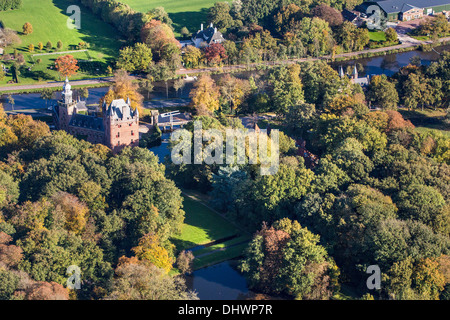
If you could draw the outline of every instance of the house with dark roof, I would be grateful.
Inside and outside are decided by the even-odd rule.
[[[372,1],[367,1],[357,7],[357,10],[366,14],[372,14],[373,12],[378,10],[382,12],[387,20],[393,22],[402,21],[406,21],[420,18],[426,15],[431,15],[450,10],[450,0],[376,0]]]
[[[193,35],[192,40],[193,43],[195,47],[200,48],[198,47],[208,46],[214,43],[221,43],[225,41],[221,32],[217,30],[217,28],[213,26],[212,22],[209,27],[205,29],[203,28],[203,24],[201,24],[201,28]]]
[[[52,107],[54,121],[57,129],[65,131],[79,138],[90,142],[94,144],[103,144],[109,147],[115,153],[119,151],[126,146],[137,146],[139,143],[139,114],[138,110],[132,110],[130,99],[125,100],[121,99],[113,100],[109,106],[103,102],[101,117],[87,114],[87,109],[84,101],[75,100],[72,98],[73,94],[69,81],[66,79],[63,89],[62,96],[58,103]]]

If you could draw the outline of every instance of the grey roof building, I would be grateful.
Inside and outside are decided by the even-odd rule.
[[[69,81],[66,79],[61,97],[57,104],[53,108],[53,115],[57,129],[65,131],[81,139],[84,139],[94,144],[103,144],[110,148],[115,153],[127,146],[137,146],[139,143],[139,113],[137,107],[134,111],[131,107],[131,102],[128,97],[126,102],[123,98],[114,100],[108,105],[104,102],[102,108],[102,116],[84,114],[79,112],[88,112],[84,101],[77,101],[72,98],[73,94]]]
[[[419,18],[423,15],[429,15],[450,10],[450,0],[374,0],[372,1],[364,1],[361,5],[357,6],[357,10],[364,13],[369,14],[376,10],[372,5],[378,6],[384,14],[388,21],[407,20],[402,18],[402,14],[412,11],[421,11],[421,15],[414,15]]]
[[[204,43],[208,46],[211,44],[216,43],[221,43],[225,41],[221,32],[217,30],[217,28],[213,26],[212,22],[209,27],[205,29],[203,28],[203,24],[201,24],[201,29],[196,32],[192,37],[192,41],[196,47],[201,47],[203,42]]]

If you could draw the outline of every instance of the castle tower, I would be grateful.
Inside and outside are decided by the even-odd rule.
[[[58,129],[68,131],[68,126],[72,116],[76,111],[75,107],[77,103],[72,99],[73,93],[68,79],[67,77],[63,86],[62,97],[58,102],[59,109],[58,112],[59,123],[58,124]]]
[[[135,146],[139,145],[139,113],[137,109],[133,111],[131,107],[131,102],[128,97],[126,102],[122,99],[113,100],[108,108],[104,102],[103,109],[103,119],[105,131],[105,145],[109,147],[115,153],[116,153],[126,146]]]
[[[353,73],[352,75],[354,80],[358,79],[358,73],[356,65],[354,67]]]
[[[345,74],[344,73],[343,68],[344,67],[340,66],[339,71],[339,76],[342,78],[344,78]]]

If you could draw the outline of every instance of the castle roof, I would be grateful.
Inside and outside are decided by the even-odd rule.
[[[73,114],[71,119],[69,123],[69,126],[84,128],[99,131],[104,131],[103,119],[102,118],[76,113],[78,114]]]
[[[117,99],[112,101],[110,105],[106,111],[106,115],[110,117],[113,120],[129,120],[131,119],[139,116],[138,111],[137,109],[133,111],[131,107],[131,103],[129,98],[128,98],[126,103],[124,99]]]

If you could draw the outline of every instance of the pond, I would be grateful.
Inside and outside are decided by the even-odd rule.
[[[196,290],[198,297],[202,300],[229,300],[244,299],[245,295],[249,293],[245,279],[242,274],[237,271],[236,268],[238,261],[234,260],[230,260],[194,271],[191,275],[187,276],[187,285],[190,290]],[[160,162],[163,162],[166,155],[170,155],[170,151],[168,147],[170,138],[170,133],[162,133],[162,142],[160,146],[149,148],[158,157]]]
[[[353,60],[331,63],[332,67],[336,70],[342,65],[345,73],[347,65],[352,67],[357,63],[361,64],[364,70],[359,72],[359,76],[363,76],[370,75],[370,76],[383,74],[390,76],[399,71],[400,68],[409,65],[411,57],[418,56],[421,60],[421,65],[429,65],[434,61],[438,60],[440,55],[444,51],[450,51],[450,45],[435,47],[435,51],[425,52],[418,50],[394,54],[390,54],[369,58],[364,58]]]
[[[189,289],[196,291],[200,300],[241,300],[246,298],[249,293],[245,279],[236,269],[238,263],[237,259],[228,261],[194,271],[193,274],[187,277],[187,285]]]

